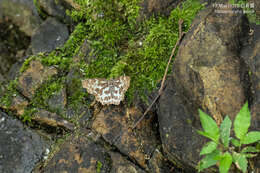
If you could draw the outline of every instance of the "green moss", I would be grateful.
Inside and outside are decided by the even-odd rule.
[[[8,85],[5,90],[0,93],[0,103],[1,107],[3,107],[7,109],[11,106],[13,97],[15,97],[18,93],[16,89],[17,85],[17,80],[12,80],[14,81],[11,81]]]
[[[101,162],[99,161],[97,161],[97,164],[96,169],[97,173],[100,173],[101,171],[102,166],[103,166]]]
[[[60,79],[51,79],[38,89],[33,99],[30,104],[34,107],[48,109],[47,105],[44,101],[51,97],[55,93],[64,87],[65,77],[72,68],[78,68],[79,70],[85,78],[113,78],[122,75],[126,75],[131,77],[131,85],[126,95],[129,103],[131,103],[137,95],[145,100],[145,92],[153,90],[157,86],[158,82],[162,79],[166,65],[172,49],[178,38],[178,20],[183,18],[184,22],[183,30],[187,31],[191,23],[197,12],[204,7],[196,0],[188,0],[183,3],[181,8],[178,7],[172,11],[169,17],[158,16],[147,19],[140,20],[139,11],[139,0],[110,0],[106,1],[100,0],[74,0],[81,6],[80,10],[74,10],[66,12],[71,16],[73,20],[79,23],[75,28],[69,39],[62,48],[57,49],[48,54],[39,54],[26,60],[21,70],[22,73],[27,69],[29,64],[32,59],[38,59],[46,66],[54,66],[58,68],[60,72]],[[82,89],[81,82],[81,76],[77,79],[73,79],[73,85],[69,87],[74,90],[68,98],[69,106],[76,108],[79,102],[83,102],[87,95]],[[81,58],[79,62],[73,60],[80,51],[80,47],[87,38],[91,51],[88,55],[88,63]]]
[[[32,100],[31,101],[31,105],[34,107],[40,108],[44,109],[49,110],[48,103],[48,99],[50,99],[50,97],[59,92],[64,86],[64,78],[60,77],[62,78],[55,79],[57,78],[52,78],[50,79],[46,82],[39,88],[36,91],[34,95]],[[52,110],[50,111],[54,111],[56,110]]]
[[[107,2],[99,0],[94,2],[90,1],[86,4],[79,0],[79,4],[89,7],[88,9],[82,8],[79,13],[71,12],[72,16],[77,20],[84,18],[81,13],[82,11],[86,10],[86,26],[88,26],[89,31],[87,37],[90,40],[91,46],[94,50],[93,55],[96,58],[89,64],[85,64],[82,61],[81,69],[84,69],[84,74],[86,78],[92,78],[96,77],[111,78],[126,74],[131,77],[131,85],[126,95],[127,95],[128,101],[133,101],[135,95],[139,95],[140,97],[145,99],[145,91],[150,91],[156,87],[159,80],[162,79],[166,65],[172,49],[178,38],[178,19],[184,19],[184,25],[183,29],[187,31],[191,23],[197,12],[204,7],[197,1],[188,0],[182,5],[182,9],[178,7],[172,11],[170,17],[153,17],[148,20],[137,23],[138,13],[138,1],[133,2],[128,6],[126,1],[121,1],[119,0],[110,4]],[[120,6],[121,8],[116,9],[115,6]],[[134,9],[132,13],[130,7]],[[113,9],[112,11],[108,9]]]
[[[37,11],[41,17],[45,19],[45,17],[46,19],[48,15],[42,10],[38,2],[38,0],[33,0],[33,2],[37,10]]]
[[[21,115],[20,119],[25,123],[31,123],[31,121],[33,117],[33,116],[37,111],[37,109],[35,107],[29,106],[27,107],[25,108],[27,109],[25,109],[23,114]]]

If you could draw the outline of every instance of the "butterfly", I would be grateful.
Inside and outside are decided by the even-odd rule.
[[[110,104],[119,105],[122,100],[124,99],[124,95],[130,85],[130,77],[126,76],[120,76],[120,77],[113,79],[108,80],[106,79],[100,78],[88,79],[82,80],[82,84],[83,88],[86,88],[88,93],[95,95],[95,99],[100,102],[101,102],[102,105],[108,105]]]

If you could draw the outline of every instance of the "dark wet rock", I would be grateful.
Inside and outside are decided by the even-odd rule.
[[[25,127],[22,123],[17,120],[12,118],[4,113],[0,111],[0,173],[27,173],[31,172],[37,163],[41,160],[49,146],[50,146],[49,142],[44,139],[36,133],[29,129]]]
[[[6,107],[2,107],[10,110],[14,113],[19,116],[23,115],[24,112],[26,107],[28,106],[29,102],[22,96],[17,93],[16,94],[12,96],[11,101],[11,103],[9,107],[8,108]]]
[[[257,18],[258,21],[260,21],[260,1],[256,0],[253,0],[252,4],[253,2],[254,4],[254,9],[253,10],[255,11]]]
[[[194,168],[200,159],[199,154],[201,147],[207,142],[205,138],[199,135],[196,131],[196,127],[199,128],[199,124],[196,121],[197,119],[191,110],[189,110],[188,100],[184,100],[182,96],[176,90],[175,84],[176,82],[172,79],[168,79],[166,88],[160,98],[160,108],[158,114],[159,126],[163,149],[166,154],[167,154],[167,158],[179,167],[184,168],[188,171],[195,171]],[[195,127],[192,126],[195,125]]]
[[[103,136],[104,139],[111,144],[117,147],[120,152],[128,156],[133,160],[137,161],[140,166],[147,169],[146,161],[150,158],[158,143],[155,132],[152,127],[152,119],[148,120],[143,120],[143,122],[139,124],[133,132],[130,128],[137,119],[143,115],[138,109],[134,108],[129,108],[114,106],[107,106],[102,109],[95,117],[95,119],[92,125],[92,128]]]
[[[168,161],[166,157],[164,157],[162,153],[157,149],[156,149],[153,154],[150,160],[149,161],[149,169],[151,173],[176,173],[177,171],[174,166],[169,162],[171,161]]]
[[[50,17],[49,17],[38,27],[31,39],[32,48],[33,54],[36,54],[40,52],[49,52],[60,46],[62,46],[68,38],[69,36],[69,34],[67,26],[61,23],[54,18]]]
[[[10,79],[10,81],[15,79],[15,78],[19,76],[20,72],[20,68],[21,68],[24,62],[28,57],[29,56],[23,56],[25,57],[20,56],[23,58],[20,58],[13,64],[12,65],[8,72],[7,77],[9,81]]]
[[[114,152],[110,152],[111,159],[112,161],[112,165],[111,163],[112,167],[110,173],[144,173],[146,172],[135,165],[131,162],[124,158],[121,154]]]
[[[143,15],[147,17],[149,17],[153,15],[160,15],[158,14],[169,16],[171,11],[179,4],[183,1],[181,0],[174,1],[170,0],[142,0],[141,3],[141,8],[140,12],[142,16]]]
[[[29,36],[32,36],[36,28],[40,25],[41,21],[41,20],[37,12],[37,10],[32,0],[0,0],[0,15],[4,16],[9,19],[17,26],[19,26],[19,29],[25,33]]]
[[[67,97],[66,90],[67,89],[63,88],[61,90],[56,93],[55,93],[47,100],[49,108],[51,109],[49,110],[54,110],[58,112],[65,112],[65,108],[67,103]]]
[[[21,92],[22,94],[28,98],[32,98],[37,88],[38,88],[46,81],[51,77],[57,74],[58,73],[56,69],[53,67],[44,67],[41,63],[40,61],[31,61],[30,64],[29,68],[21,74],[21,75],[18,79],[18,88]]]
[[[243,58],[250,70],[250,77],[252,85],[251,88],[252,101],[251,106],[252,126],[253,129],[257,129],[260,130],[260,26],[258,25],[252,25],[251,28],[250,36],[246,43],[241,52],[241,58]]]
[[[14,64],[22,59],[23,56],[24,58],[25,52],[30,42],[30,38],[20,31],[18,27],[12,23],[11,22],[10,20],[4,20],[2,24],[0,21],[0,63],[0,72],[3,77],[5,80],[12,79],[11,75],[12,76],[13,76],[19,71],[19,67],[14,68]]]
[[[216,14],[210,7],[200,13],[193,23],[190,30],[185,36],[181,44],[173,66],[173,77],[168,80],[166,88],[159,100],[160,107],[158,112],[159,126],[163,149],[169,160],[186,171],[191,172],[196,171],[195,168],[200,159],[199,154],[202,147],[207,141],[205,138],[197,134],[196,129],[200,129],[198,112],[198,108],[201,108],[215,119],[219,124],[225,115],[229,115],[232,120],[241,108],[248,96],[246,92],[249,88],[248,73],[247,67],[242,59],[238,56],[242,42],[248,31],[248,23],[242,14]]]
[[[5,79],[1,74],[0,72],[0,84],[5,81]]]
[[[106,173],[110,172],[110,155],[101,145],[97,144],[91,139],[82,137],[83,135],[80,137],[72,136],[62,145],[60,151],[56,153],[54,157],[50,160],[42,172],[47,173],[62,173],[66,172],[71,173],[95,173],[97,172],[102,173]]]
[[[69,16],[66,15],[66,9],[69,9],[69,4],[62,0],[58,1],[52,0],[38,0],[37,3],[42,11],[46,12],[48,15],[56,18],[65,22],[70,20]]]
[[[178,54],[174,62],[173,74],[178,85],[178,90],[196,106],[200,106],[212,116],[219,124],[224,116],[229,115],[233,121],[233,119],[245,102],[246,98],[245,91],[249,85],[247,78],[248,70],[243,60],[240,59],[238,55],[243,40],[245,36],[249,31],[247,19],[243,15],[234,13],[230,14],[223,14],[215,13],[213,9],[209,8],[200,13],[200,14],[194,21],[189,32],[185,37],[179,49]]]
[[[68,121],[64,119],[59,115],[55,114],[57,113],[52,113],[45,110],[39,110],[33,115],[32,120],[33,120],[41,124],[43,124],[51,126],[56,128],[59,127],[68,130],[73,131],[75,127],[73,123],[71,123]]]

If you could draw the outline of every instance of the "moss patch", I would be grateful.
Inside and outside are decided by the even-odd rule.
[[[150,91],[156,87],[158,82],[162,77],[172,48],[175,44],[178,38],[178,19],[184,19],[184,30],[187,31],[191,23],[197,12],[204,7],[197,1],[193,1],[189,0],[182,4],[182,8],[177,8],[173,10],[168,18],[164,17],[151,17],[150,19],[137,22],[139,12],[138,1],[129,2],[122,0],[107,2],[99,0],[95,1],[79,1],[78,2],[82,7],[80,11],[73,11],[70,13],[74,20],[83,21],[85,20],[85,24],[88,28],[87,38],[89,39],[92,49],[91,55],[96,58],[89,64],[82,62],[80,68],[84,70],[84,74],[86,78],[96,78],[94,77],[110,78],[117,77],[121,75],[127,75],[131,77],[131,85],[126,95],[129,102],[133,102],[135,94],[145,98],[145,91]]]
[[[0,92],[0,106],[5,108],[7,109],[11,106],[13,97],[15,97],[18,93],[18,91],[16,89],[17,84],[17,80],[14,80],[10,82],[7,86],[5,90]]]
[[[146,93],[156,88],[158,82],[162,79],[166,65],[172,49],[178,38],[178,20],[183,18],[184,22],[183,30],[187,31],[194,17],[203,7],[198,0],[188,0],[183,3],[181,8],[177,7],[171,13],[169,17],[160,16],[143,19],[139,16],[139,0],[110,0],[106,1],[100,0],[75,0],[80,6],[80,10],[73,10],[68,12],[74,21],[78,23],[75,28],[69,39],[62,48],[58,48],[49,54],[41,53],[26,60],[20,71],[22,73],[27,69],[31,60],[40,60],[43,65],[48,66],[55,66],[59,71],[59,77],[51,79],[40,87],[31,101],[24,117],[25,121],[34,112],[36,108],[49,109],[45,101],[65,86],[65,78],[70,71],[74,69],[78,69],[77,74],[78,78],[75,77],[68,88],[72,91],[68,97],[68,106],[77,109],[78,105],[83,103],[88,94],[82,91],[81,80],[82,76],[85,78],[113,78],[122,75],[126,75],[131,77],[131,85],[125,96],[129,104],[133,102],[137,96],[146,100]],[[74,60],[80,52],[80,48],[86,39],[90,45],[91,51],[86,55],[89,60],[87,63],[83,57],[76,61]],[[8,105],[9,97],[7,93],[6,96],[2,97],[0,102]],[[15,87],[9,87],[10,95],[15,94]]]

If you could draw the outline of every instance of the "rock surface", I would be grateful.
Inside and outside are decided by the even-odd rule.
[[[93,121],[92,128],[96,131],[101,134],[104,139],[109,143],[115,146],[123,153],[133,160],[135,160],[142,168],[147,168],[146,161],[148,161],[156,148],[158,144],[155,132],[151,125],[151,121],[143,121],[133,132],[130,128],[137,119],[143,115],[138,109],[134,108],[129,108],[113,106],[106,106],[95,116],[95,120]]]
[[[38,112],[37,112],[33,115],[32,120],[33,120],[41,124],[50,125],[48,126],[59,128],[57,127],[63,128],[70,131],[73,131],[75,127],[73,123],[71,123],[68,121],[64,119],[59,115],[55,114],[57,113],[52,113],[45,110],[38,110]]]
[[[67,2],[63,0],[58,1],[52,0],[39,0],[37,2],[42,11],[46,12],[48,15],[56,18],[65,22],[70,20],[69,16],[66,15],[66,9],[69,9],[69,4],[65,3]]]
[[[200,13],[193,23],[190,30],[185,37],[179,49],[178,54],[174,62],[173,73],[175,79],[178,86],[178,90],[195,105],[199,105],[219,123],[223,120],[223,116],[228,115],[233,119],[244,103],[246,99],[245,90],[249,87],[248,76],[248,70],[245,66],[245,63],[238,56],[243,37],[249,31],[247,19],[242,15],[232,14],[221,14],[215,13],[213,9],[210,8]]]
[[[38,88],[46,81],[51,77],[57,74],[59,72],[53,67],[44,67],[41,63],[40,61],[31,61],[28,69],[22,73],[18,80],[18,85],[19,89],[24,96],[31,99],[33,96],[37,88]]]
[[[95,143],[95,142],[88,138],[73,136],[65,142],[61,147],[61,150],[55,154],[55,156],[51,159],[46,167],[43,172],[46,173],[54,173],[52,172],[59,173],[69,172],[82,173],[93,173],[97,172],[101,173],[105,173],[109,172],[110,168],[110,157],[108,152],[100,145]]]
[[[46,151],[50,146],[49,142],[45,140],[39,135],[23,125],[21,122],[0,111],[0,173],[24,173],[31,172],[39,161],[40,161],[45,154]]]
[[[250,77],[252,86],[251,89],[251,99],[252,103],[251,104],[252,128],[256,130],[260,130],[260,68],[259,70],[260,64],[260,26],[258,25],[253,25],[251,29],[251,33],[252,31],[253,33],[245,43],[245,45],[242,50],[241,52],[241,56],[248,66],[250,70]]]
[[[32,0],[0,0],[0,16],[5,16],[9,18],[16,26],[19,26],[20,30],[27,34],[28,36],[32,36],[34,32],[41,22],[41,18],[39,16],[36,8]]]
[[[141,3],[142,8],[141,9],[141,15],[143,15],[147,17],[149,17],[153,15],[157,15],[162,14],[168,16],[170,15],[171,10],[175,8],[178,4],[182,2],[182,0],[173,1],[169,0],[142,0]]]
[[[200,158],[199,153],[202,147],[208,140],[198,134],[195,130],[200,129],[200,123],[197,110],[201,108],[210,115],[220,124],[224,116],[228,115],[233,120],[236,115],[249,96],[247,93],[249,86],[248,69],[243,60],[239,57],[240,47],[249,30],[247,20],[243,15],[237,14],[222,14],[214,13],[213,8],[208,8],[200,13],[193,23],[189,31],[185,36],[181,44],[173,65],[173,76],[168,80],[166,88],[159,101],[160,108],[158,114],[160,134],[162,142],[163,150],[172,162],[177,164],[181,167],[190,172],[196,171],[195,168]]]
[[[68,38],[69,36],[68,29],[65,24],[60,23],[57,19],[50,17],[49,17],[38,27],[31,39],[32,49],[33,54],[36,54],[40,52],[50,52],[56,48],[63,45]]]

